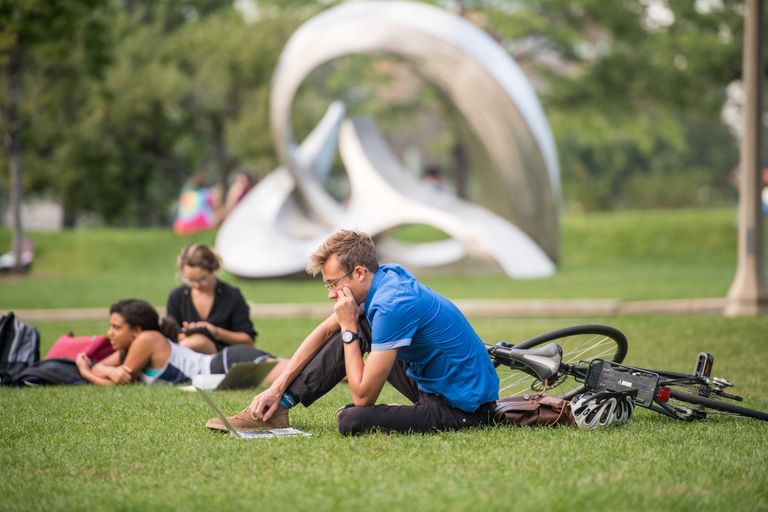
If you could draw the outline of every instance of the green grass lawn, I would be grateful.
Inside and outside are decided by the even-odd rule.
[[[87,387],[0,390],[0,465],[4,472],[0,484],[0,510],[67,510],[87,508],[98,510],[522,510],[765,510],[768,505],[768,423],[722,417],[695,423],[680,422],[643,410],[625,427],[592,432],[575,429],[521,429],[508,427],[429,435],[376,435],[346,439],[335,432],[334,411],[350,399],[344,384],[309,408],[298,407],[290,413],[293,425],[311,433],[313,437],[266,440],[238,440],[206,431],[202,425],[211,414],[198,396],[170,388],[135,385],[114,389]],[[731,379],[749,406],[768,410],[768,382],[765,378],[767,317],[732,319],[717,317],[678,316],[571,319],[475,319],[473,323],[485,340],[516,339],[577,322],[606,322],[619,328],[630,337],[628,362],[682,371],[690,371],[699,350],[715,353],[715,374]],[[290,353],[314,320],[261,320],[262,346],[279,353]],[[214,397],[228,413],[244,408],[253,394],[247,390],[215,393]],[[383,402],[403,402],[395,390],[386,388]]]
[[[417,273],[435,290],[453,299],[494,298],[593,298],[648,299],[702,297],[720,297],[726,294],[735,272],[736,230],[734,210],[634,212],[564,216],[562,224],[561,263],[553,278],[531,280],[511,280],[499,272],[493,264],[474,265],[471,270],[453,268]],[[105,230],[54,233],[29,233],[36,243],[37,257],[29,275],[22,277],[0,276],[0,310],[34,308],[106,307],[116,299],[132,296],[144,298],[157,305],[164,305],[169,290],[176,285],[175,259],[180,247],[192,241],[214,242],[212,233],[181,237],[167,230]],[[240,287],[248,300],[255,302],[322,302],[325,295],[320,283],[302,275],[290,278],[245,280],[224,274],[224,278]],[[403,230],[404,239],[417,239],[425,235],[424,230]],[[0,248],[10,247],[10,233],[0,229]]]
[[[291,412],[292,425],[312,433],[312,437],[243,441],[208,432],[202,425],[211,414],[198,396],[170,388],[135,385],[112,389],[91,386],[0,390],[0,510],[313,510],[555,510],[768,510],[768,422],[722,418],[686,424],[643,410],[625,427],[592,432],[575,429],[523,429],[504,427],[429,435],[376,435],[344,439],[335,430],[334,411],[350,400],[343,384],[310,408],[298,407]],[[551,279],[513,282],[492,269],[471,272],[435,271],[420,274],[429,285],[451,298],[599,298],[644,299],[724,296],[734,275],[736,234],[733,210],[599,214],[564,218],[561,266]],[[32,233],[39,253],[31,273],[24,277],[0,276],[0,310],[30,308],[105,307],[118,298],[137,295],[163,306],[167,292],[176,285],[174,263],[180,245],[193,240],[212,242],[211,234],[182,238],[160,230],[97,230],[66,233]],[[715,354],[715,374],[730,379],[749,407],[768,410],[768,380],[766,376],[768,317],[728,318],[716,316],[636,316],[601,318],[470,318],[484,340],[515,342],[548,330],[578,323],[605,323],[621,329],[629,338],[628,364],[690,372],[700,350]],[[226,275],[253,302],[318,302],[326,298],[319,282],[303,277],[246,282]],[[257,319],[258,345],[279,355],[290,355],[318,318]],[[106,331],[106,310],[103,321],[40,322],[44,353],[61,333],[96,334]],[[248,404],[252,391],[216,392],[215,398],[227,412],[233,413]],[[393,389],[386,387],[381,402],[403,402]],[[9,232],[0,230],[0,248],[9,246]],[[421,236],[419,229],[404,231],[405,238]]]

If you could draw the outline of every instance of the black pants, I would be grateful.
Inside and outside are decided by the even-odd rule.
[[[360,434],[376,430],[392,432],[429,432],[445,430],[453,430],[489,424],[492,404],[485,404],[476,411],[469,413],[452,407],[440,396],[423,392],[419,390],[415,381],[406,375],[407,364],[396,360],[387,380],[391,384],[415,405],[409,406],[376,405],[361,407],[349,405],[338,412],[338,429],[343,435]],[[345,375],[344,352],[340,332],[333,336],[307,365],[288,388],[288,392],[296,398],[305,406],[309,406],[339,383]],[[361,317],[359,324],[360,342],[363,353],[369,352],[371,335],[370,327],[365,317]]]
[[[227,345],[222,351],[218,353],[212,358],[210,367],[211,373],[227,373],[232,365],[238,362],[252,362],[275,357],[268,353],[255,348],[252,344],[236,344],[234,345]]]

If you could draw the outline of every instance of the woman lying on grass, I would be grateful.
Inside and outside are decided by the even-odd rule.
[[[228,347],[223,351],[214,355],[201,354],[172,341],[178,335],[178,325],[171,319],[164,319],[161,324],[158,314],[150,304],[140,299],[125,299],[117,302],[110,307],[110,326],[107,334],[116,352],[95,364],[84,354],[79,354],[75,362],[83,378],[96,385],[111,386],[141,381],[147,384],[163,383],[174,384],[188,381],[195,375],[225,373],[225,357],[227,366],[239,362],[247,362],[263,359],[276,359],[272,355],[257,349],[251,345],[239,345]],[[281,358],[265,379],[264,384],[270,383],[281,373],[286,361]]]

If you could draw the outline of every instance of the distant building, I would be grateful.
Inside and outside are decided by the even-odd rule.
[[[22,203],[21,212],[23,230],[54,231],[62,230],[64,216],[63,207],[58,203],[46,199],[36,198]],[[3,226],[10,229],[12,226],[12,217],[9,205],[5,205],[6,207],[2,217]]]

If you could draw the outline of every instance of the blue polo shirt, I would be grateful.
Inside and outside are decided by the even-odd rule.
[[[372,329],[372,351],[397,349],[397,359],[409,363],[407,375],[416,381],[420,391],[436,394],[446,399],[451,406],[467,412],[474,412],[481,405],[498,399],[498,376],[481,340],[462,313],[453,303],[417,281],[405,268],[394,264],[380,265],[375,275],[364,306],[364,310]]]

